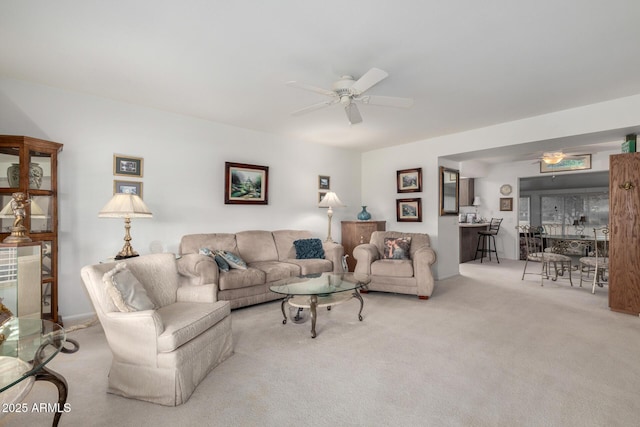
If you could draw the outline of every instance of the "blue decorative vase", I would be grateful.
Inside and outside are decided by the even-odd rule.
[[[362,211],[357,215],[357,219],[360,220],[364,221],[372,219],[371,218],[371,214],[366,210],[366,206],[362,206]]]

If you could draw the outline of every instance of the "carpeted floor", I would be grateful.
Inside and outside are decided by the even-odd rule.
[[[79,353],[58,355],[49,366],[65,376],[69,384],[70,412],[62,415],[61,426],[398,426],[637,426],[640,412],[640,318],[609,311],[606,286],[592,295],[589,288],[570,287],[567,281],[547,282],[542,288],[534,275],[521,282],[522,262],[504,260],[500,265],[474,262],[461,265],[461,276],[438,282],[432,298],[426,302],[410,296],[376,293],[365,294],[364,322],[357,321],[358,302],[354,300],[319,314],[317,339],[310,339],[310,323],[282,325],[279,301],[232,311],[235,354],[219,366],[202,382],[186,404],[172,408],[116,397],[105,392],[111,355],[99,325],[69,333],[81,346]],[[7,415],[0,424],[13,427],[51,425],[52,413],[31,413]],[[36,383],[25,403],[56,402],[56,389],[48,383]]]

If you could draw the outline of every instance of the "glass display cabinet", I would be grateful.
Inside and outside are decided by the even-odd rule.
[[[1,301],[15,316],[23,318],[42,319],[42,257],[41,250],[42,244],[38,242],[30,242],[28,243],[0,243],[0,297]]]
[[[30,201],[27,205],[24,223],[29,238],[35,243],[39,243],[41,248],[41,318],[61,323],[58,313],[58,233],[57,176],[57,157],[64,146],[59,143],[23,136],[0,135],[0,217],[0,242],[10,235],[15,218],[11,205],[13,193],[20,192],[26,193]]]

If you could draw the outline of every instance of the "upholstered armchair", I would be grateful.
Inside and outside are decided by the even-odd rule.
[[[193,279],[180,274],[178,264],[194,260],[176,260],[175,254],[150,254],[123,261],[86,266],[81,271],[81,276],[105,333],[113,358],[108,380],[108,392],[123,396],[169,406],[179,405],[187,401],[197,386],[216,366],[232,354],[233,350],[229,301],[216,301],[215,285],[192,285]]]
[[[434,287],[434,279],[430,268],[436,261],[436,255],[430,245],[430,239],[427,234],[417,233],[405,233],[390,231],[377,231],[372,233],[370,243],[357,246],[353,251],[353,255],[357,262],[355,272],[371,275],[371,282],[366,286],[365,290],[390,292],[415,295],[422,299],[428,299],[432,294]]]

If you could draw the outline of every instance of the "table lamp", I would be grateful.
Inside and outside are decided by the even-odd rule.
[[[482,205],[481,204],[481,201],[479,196],[475,196],[473,201],[472,204],[475,208],[475,214],[477,220],[478,214],[478,206]]]
[[[124,218],[125,224],[125,235],[124,239],[125,243],[121,251],[115,257],[116,260],[138,256],[138,253],[134,251],[130,243],[131,239],[130,232],[131,224],[131,218],[151,218],[152,214],[146,205],[139,196],[132,194],[120,193],[116,193],[107,204],[103,207],[98,216],[102,218]]]
[[[332,207],[340,207],[345,206],[338,197],[335,192],[329,191],[325,195],[320,202],[318,206],[321,207],[327,207],[328,209],[327,213],[328,217],[328,236],[325,242],[333,242],[331,235],[331,226],[333,211]]]

